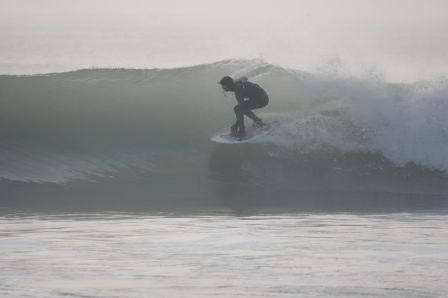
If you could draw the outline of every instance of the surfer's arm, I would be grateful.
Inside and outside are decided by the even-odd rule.
[[[244,102],[244,98],[239,92],[235,92],[235,97],[239,105],[240,105]]]

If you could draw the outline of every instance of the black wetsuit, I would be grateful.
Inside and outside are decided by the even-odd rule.
[[[246,82],[236,81],[235,84],[234,90],[235,95],[238,105],[234,107],[234,111],[236,115],[237,120],[235,124],[235,129],[238,131],[243,132],[245,131],[244,124],[244,114],[250,118],[256,122],[262,123],[261,119],[256,116],[251,110],[261,108],[267,105],[269,101],[269,98],[265,90],[257,84],[251,82],[245,81]]]

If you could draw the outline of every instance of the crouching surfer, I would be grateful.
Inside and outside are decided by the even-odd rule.
[[[224,76],[219,82],[225,92],[234,92],[238,104],[233,108],[236,116],[236,122],[231,128],[231,134],[232,136],[241,138],[246,136],[244,121],[244,114],[255,122],[252,124],[256,127],[263,127],[267,125],[264,122],[252,112],[252,110],[264,107],[268,104],[269,98],[265,90],[257,84],[250,82],[245,78],[235,81],[230,76]]]

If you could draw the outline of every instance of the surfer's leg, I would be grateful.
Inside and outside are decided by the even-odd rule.
[[[255,122],[258,122],[262,120],[254,114],[256,113],[254,113],[250,110],[246,110],[244,111],[244,115],[245,115],[251,119]]]
[[[235,124],[231,126],[231,135],[236,135],[238,130],[238,125],[236,122]]]
[[[263,107],[267,105],[267,101],[261,98],[250,98],[250,99],[244,102],[243,105],[243,114],[252,119],[257,126],[261,127],[265,125],[262,120],[262,119],[256,116],[252,109],[257,109]]]
[[[244,113],[242,108],[239,104],[234,107],[234,111],[236,116],[236,134],[240,136],[244,136],[245,135],[244,118]]]

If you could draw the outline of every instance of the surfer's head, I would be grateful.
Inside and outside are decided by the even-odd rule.
[[[234,90],[234,86],[235,84],[233,80],[230,76],[224,76],[219,82],[221,85],[224,91],[232,91]]]

